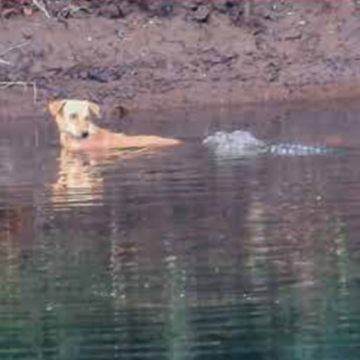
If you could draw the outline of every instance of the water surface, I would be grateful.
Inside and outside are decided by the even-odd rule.
[[[58,148],[55,130],[48,118],[38,119],[24,117],[8,120],[5,111],[0,126],[0,359],[99,359],[103,360],[122,359],[358,359],[360,342],[360,240],[360,153],[357,148],[360,131],[357,106],[300,106],[292,108],[276,107],[239,111],[179,111],[175,113],[154,115],[150,122],[136,116],[127,123],[114,125],[135,133],[141,131],[183,137],[186,144],[178,148],[155,152],[88,154],[66,154]],[[264,140],[336,145],[353,150],[329,155],[292,157],[262,156],[244,159],[217,159],[201,145],[201,139],[217,130],[230,131],[244,128]]]

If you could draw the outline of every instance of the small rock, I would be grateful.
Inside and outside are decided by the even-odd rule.
[[[114,19],[121,18],[124,16],[121,10],[117,5],[113,4],[109,4],[100,7],[98,13],[99,16],[102,16],[106,18]]]
[[[79,72],[78,76],[80,80],[88,80],[89,76],[88,72],[87,70],[83,70]]]
[[[125,117],[129,112],[129,110],[122,105],[120,104],[116,104],[111,108],[110,113],[111,117],[117,119],[121,119]]]
[[[211,8],[210,6],[205,4],[200,4],[202,5],[194,5],[190,10],[190,19],[197,22],[202,23],[206,23],[209,19],[211,12]]]
[[[302,33],[301,29],[294,28],[290,28],[285,31],[279,36],[279,40],[282,41],[288,41],[299,40],[301,39],[303,34]]]
[[[125,34],[123,30],[121,29],[120,29],[116,31],[116,35],[118,39],[123,40],[125,38]]]
[[[244,0],[213,0],[213,6],[215,10],[219,12],[227,15],[232,21],[232,22],[237,23],[241,18],[244,14],[245,10],[244,4]]]
[[[280,70],[281,72],[281,66],[278,64],[271,62],[270,62],[267,67],[267,75],[269,83],[276,82],[279,80]]]
[[[23,38],[27,40],[31,40],[33,37],[33,33],[27,30],[23,30],[22,33]]]
[[[103,72],[95,70],[92,70],[88,72],[88,79],[94,81],[96,81],[102,83],[106,83],[109,81],[109,77],[106,72]]]
[[[235,10],[240,10],[238,9],[242,7],[243,0],[214,0],[213,3],[213,5],[214,9],[222,13],[231,13]]]
[[[174,5],[173,0],[148,0],[146,1],[142,1],[140,4],[141,7],[148,12],[153,15],[165,17],[171,15],[174,9]]]
[[[28,17],[33,15],[33,11],[34,12],[32,7],[28,6],[25,6],[23,9],[23,11],[24,15]]]
[[[131,3],[127,1],[119,1],[118,8],[122,15],[122,17],[125,17],[130,14],[136,9],[134,5],[134,4]]]

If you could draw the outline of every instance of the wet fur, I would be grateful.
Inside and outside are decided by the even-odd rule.
[[[54,101],[49,104],[49,109],[55,119],[60,135],[60,142],[62,146],[67,149],[91,149],[118,149],[141,148],[152,148],[178,145],[182,142],[176,139],[148,135],[134,136],[128,136],[122,133],[115,133],[101,128],[92,123],[93,116],[100,117],[100,109],[98,105],[92,102],[84,100],[68,100],[58,100]]]

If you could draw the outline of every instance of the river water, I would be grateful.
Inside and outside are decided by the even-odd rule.
[[[360,342],[360,158],[358,110],[357,105],[309,105],[261,107],[257,109],[222,111],[214,109],[194,112],[187,110],[152,115],[151,119],[137,115],[115,126],[125,128],[130,132],[149,132],[182,137],[185,141],[183,146],[154,152],[98,153],[66,153],[57,145],[57,136],[50,118],[8,117],[4,109],[0,121],[0,359],[55,359],[63,360],[92,359],[177,359],[272,359],[276,360],[305,359],[358,359]],[[339,152],[311,156],[260,156],[252,158],[217,158],[200,143],[202,139],[217,130],[231,131],[243,128],[266,141],[327,145],[341,148]]]

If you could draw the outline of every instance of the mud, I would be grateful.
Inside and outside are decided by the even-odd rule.
[[[0,105],[36,103],[36,109],[42,109],[49,99],[60,97],[88,98],[116,110],[120,104],[131,109],[154,109],[175,107],[216,105],[227,106],[273,100],[314,100],[358,96],[360,72],[360,45],[358,41],[360,33],[359,11],[356,0],[344,0],[338,4],[333,1],[301,0],[294,2],[275,0],[220,0],[84,1],[46,1],[43,8],[35,6],[32,1],[22,0],[14,6],[12,1],[1,1],[0,6],[0,80],[3,87],[0,91]]]

